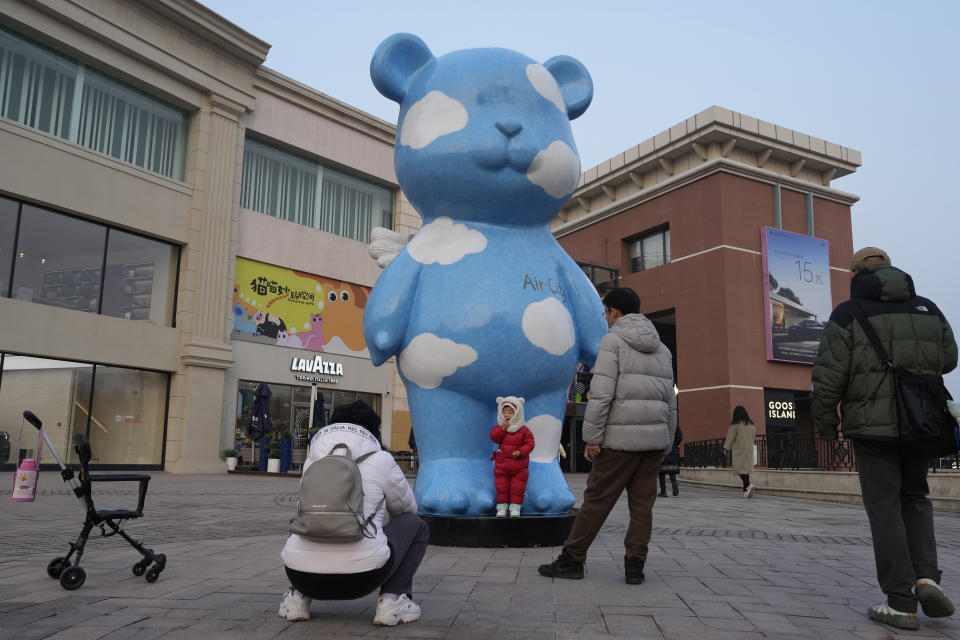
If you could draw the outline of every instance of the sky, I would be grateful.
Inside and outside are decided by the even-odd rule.
[[[272,46],[265,66],[389,122],[397,122],[398,106],[378,93],[369,79],[369,61],[379,42],[396,31],[420,35],[435,55],[472,47],[506,47],[542,62],[560,53],[578,58],[591,73],[595,92],[590,109],[571,124],[585,170],[715,104],[862,152],[863,164],[854,174],[833,181],[831,187],[860,196],[852,211],[854,249],[875,245],[887,251],[894,264],[912,274],[918,293],[935,301],[960,334],[960,297],[956,277],[960,264],[946,260],[960,251],[960,217],[949,190],[960,178],[960,124],[956,120],[960,99],[960,1],[775,0],[688,0],[684,2],[531,0],[460,2],[449,0],[323,2],[311,0],[201,0],[204,5]],[[960,397],[960,371],[946,378],[955,396]]]

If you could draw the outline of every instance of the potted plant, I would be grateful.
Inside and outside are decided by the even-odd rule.
[[[230,471],[234,471],[236,468],[238,460],[236,452],[234,449],[225,449],[223,452],[223,456],[226,462],[227,470]]]
[[[267,459],[267,467],[266,471],[269,473],[279,473],[280,469],[280,462],[282,446],[281,441],[281,434],[275,432],[271,438],[268,446]]]

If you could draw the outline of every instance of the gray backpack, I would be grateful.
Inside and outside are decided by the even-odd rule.
[[[361,474],[357,465],[375,452],[368,453],[353,460],[349,447],[341,443],[334,446],[328,455],[309,466],[301,480],[299,493],[297,514],[291,523],[290,532],[316,542],[352,542],[365,538],[373,538],[376,534],[376,525],[372,523],[377,512],[384,503],[386,498],[381,499],[371,515],[365,518],[363,513],[364,499]],[[345,455],[335,455],[335,450],[343,448]]]

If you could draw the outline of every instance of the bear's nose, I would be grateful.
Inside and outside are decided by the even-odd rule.
[[[513,120],[501,120],[496,123],[496,128],[504,135],[508,138],[511,138],[515,136],[521,131],[522,127],[520,123]]]

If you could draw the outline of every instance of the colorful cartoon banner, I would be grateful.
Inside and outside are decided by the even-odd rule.
[[[362,331],[363,310],[371,288],[238,257],[236,261],[233,303],[233,324],[232,338],[300,349],[344,355],[369,357]]]
[[[828,242],[822,239],[763,226],[761,230],[766,319],[767,360],[812,364],[815,360],[820,339],[832,309],[830,282]]]

